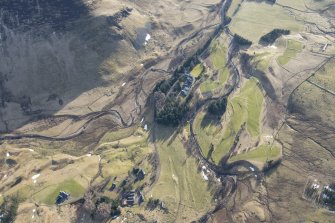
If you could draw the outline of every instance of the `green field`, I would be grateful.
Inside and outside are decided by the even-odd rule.
[[[217,79],[213,80],[210,78],[207,79],[200,85],[200,89],[202,93],[205,93],[214,91],[220,88],[220,87],[222,88],[224,87],[224,83],[227,81],[229,74],[229,70],[226,68],[224,68],[222,72],[219,72],[219,75]]]
[[[120,129],[116,131],[107,132],[101,139],[99,143],[99,144],[109,142],[111,142],[123,139],[127,137],[128,137],[132,136],[137,129],[137,126],[132,126],[132,127],[121,129]]]
[[[195,159],[191,156],[187,155],[186,150],[183,145],[179,134],[172,128],[157,126],[157,142],[156,144],[160,159],[160,165],[161,163],[159,179],[152,191],[152,198],[158,198],[166,204],[173,219],[167,222],[190,222],[186,219],[195,219],[210,209],[212,198],[210,194],[207,182],[202,179],[201,175],[197,172],[198,166]]]
[[[111,149],[101,154],[102,160],[102,172],[104,176],[114,176],[112,177],[118,176],[118,177],[127,175],[130,170],[138,163],[146,157],[146,155],[152,152],[151,148],[147,146],[139,146],[135,145],[130,147],[124,148]]]
[[[227,49],[223,46],[218,41],[213,44],[211,51],[211,56],[210,56],[214,70],[218,72],[216,76],[212,75],[205,80],[200,86],[200,89],[202,93],[211,92],[217,89],[222,88],[223,88],[229,76],[229,70],[226,66],[227,60],[226,61],[227,53]]]
[[[145,158],[148,154],[152,152],[152,148],[148,146],[148,133],[141,128],[128,128],[126,129],[122,129],[114,133],[108,133],[107,138],[105,134],[103,141],[101,139],[102,143],[98,147],[98,151],[101,151],[102,164],[102,172],[103,176],[123,177],[127,175],[130,170]],[[113,141],[106,141],[111,140]]]
[[[294,16],[290,15],[288,11],[281,7],[277,5],[272,5],[265,3],[250,2],[244,1],[241,6],[239,11],[234,18],[229,26],[232,32],[237,34],[245,38],[250,40],[255,43],[258,43],[260,37],[276,28],[283,29],[288,29],[294,32],[298,32],[303,29],[303,24],[295,20]]]
[[[202,149],[204,156],[208,157],[211,143],[214,143],[214,140],[220,138],[215,136],[219,133],[220,133],[221,128],[217,120],[208,116],[207,117],[205,112],[200,112],[197,116],[194,121],[194,129],[197,135],[196,136],[199,143]]]
[[[71,198],[77,198],[82,197],[85,191],[85,188],[73,179],[70,179],[56,185],[52,185],[47,187],[34,195],[33,198],[37,201],[50,205],[55,204],[56,199],[60,191],[64,191],[68,193],[70,193]]]
[[[303,47],[302,43],[294,40],[288,40],[287,42],[287,46],[285,51],[283,55],[278,57],[278,62],[280,65],[284,65],[288,63],[292,58],[295,58],[298,53],[302,51],[302,47]]]
[[[260,132],[260,118],[262,111],[264,97],[256,79],[250,79],[245,84],[237,95],[232,97],[228,102],[228,108],[226,112],[229,114],[228,120],[224,121],[224,128],[222,129],[220,124],[217,124],[215,120],[212,120],[203,113],[199,113],[194,122],[194,130],[197,135],[198,142],[202,148],[204,156],[207,156],[212,142],[214,145],[214,151],[212,154],[212,158],[215,163],[219,163],[221,159],[229,150],[233,144],[237,133],[243,124],[246,123],[246,127],[249,134],[253,137],[259,136]]]
[[[192,76],[196,78],[200,76],[204,69],[203,65],[202,64],[198,64],[192,69],[191,74]]]
[[[256,68],[258,70],[265,72],[267,71],[270,63],[271,55],[270,53],[261,53],[254,56],[251,62]]]
[[[232,157],[229,160],[229,162],[232,162],[240,160],[259,161],[264,163],[268,160],[272,160],[277,158],[279,157],[281,153],[281,149],[277,147],[272,147],[268,145],[262,145],[252,150],[245,153],[242,153]]]

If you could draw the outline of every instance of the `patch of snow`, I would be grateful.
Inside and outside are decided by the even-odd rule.
[[[125,81],[122,85],[122,87],[126,85],[126,83]]]
[[[85,155],[88,157],[93,156],[91,155],[93,154],[89,153]]]
[[[297,34],[297,36],[298,38],[303,40],[304,39],[301,34]]]
[[[6,154],[6,157],[10,157],[10,153],[8,151]]]
[[[149,34],[147,34],[145,40],[148,41],[151,39],[151,35]]]
[[[34,150],[32,149],[28,149],[30,152],[34,152]]]
[[[256,170],[252,167],[250,167],[251,172],[252,171],[254,171]]]
[[[201,170],[201,174],[204,180],[207,181],[208,181],[208,176],[202,171]]]
[[[333,189],[328,186],[325,186],[325,189],[329,190],[327,191],[335,192]]]
[[[268,139],[273,139],[273,135],[265,135],[265,138]]]
[[[144,119],[143,117],[140,122],[141,123],[143,123]]]
[[[206,170],[206,166],[202,166],[202,169],[205,170]]]
[[[323,199],[328,199],[329,198],[328,195],[324,194],[322,195]]]
[[[172,179],[177,183],[178,183],[178,177],[173,174],[172,175]]]
[[[7,174],[6,175],[5,173],[4,178],[7,178]]]
[[[151,35],[149,34],[147,34],[145,40],[144,45],[147,45],[148,41],[151,39]]]
[[[321,186],[315,183],[313,183],[312,186],[313,189],[317,189]]]
[[[148,131],[148,125],[146,123],[144,126],[144,130],[147,131]]]
[[[36,209],[33,209],[32,212],[35,213],[36,211]]]
[[[36,180],[39,176],[40,178],[40,174],[35,174],[37,175],[32,176],[32,180]]]
[[[143,65],[145,64],[140,64],[141,67],[145,66]]]

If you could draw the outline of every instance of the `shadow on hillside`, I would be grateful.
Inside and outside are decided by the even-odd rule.
[[[106,79],[114,65],[102,66],[103,62],[109,57],[112,62],[121,63],[127,65],[120,57],[127,59],[127,54],[122,52],[125,47],[128,51],[128,55],[136,54],[135,43],[130,40],[125,41],[122,27],[117,24],[131,13],[131,9],[122,10],[111,16],[95,16],[90,13],[90,9],[80,0],[35,0],[31,1],[13,0],[2,0],[0,4],[1,11],[0,28],[0,56],[1,60],[0,69],[0,118],[5,121],[0,123],[0,132],[10,132],[22,126],[29,120],[56,113],[83,93],[100,86],[105,86],[112,82]],[[11,114],[15,110],[15,117]]]
[[[221,116],[220,118],[220,116],[216,116],[211,114],[208,112],[207,111],[204,117],[201,122],[201,128],[203,129],[209,126],[214,125],[212,126],[216,126],[220,125]]]

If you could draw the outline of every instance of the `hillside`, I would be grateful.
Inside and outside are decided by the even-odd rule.
[[[210,223],[297,222],[333,222],[335,206],[335,181],[333,172],[335,165],[334,131],[335,125],[335,86],[334,67],[335,63],[334,2],[330,0],[221,0],[157,1],[141,0],[2,0],[0,7],[0,222],[74,222],[206,222]]]

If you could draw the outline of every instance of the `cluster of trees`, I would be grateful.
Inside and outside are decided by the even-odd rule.
[[[247,39],[246,39],[243,37],[237,34],[234,34],[234,41],[241,46],[245,46],[248,47],[252,45],[252,41],[251,41]]]
[[[209,114],[210,113],[214,115],[222,116],[226,111],[227,105],[227,99],[228,98],[224,97],[220,99],[212,102],[208,107]]]
[[[20,200],[18,196],[9,196],[11,197],[6,197],[5,196],[4,201],[0,207],[0,213],[1,217],[0,219],[0,223],[14,222],[15,219],[17,214],[17,210],[20,202]]]
[[[170,98],[169,98],[165,100],[165,102],[164,106],[156,115],[156,121],[161,124],[167,125],[171,125],[175,126],[179,124],[182,120],[182,119],[188,110],[187,106],[183,104],[180,104],[176,99]]]
[[[290,33],[290,31],[289,30],[281,29],[275,29],[261,37],[259,42],[263,44],[272,44],[282,35],[289,35]]]
[[[121,212],[119,208],[119,201],[117,200],[111,199],[105,196],[101,196],[93,190],[89,190],[84,196],[84,202],[83,206],[84,210],[90,214],[92,218],[100,220],[105,219],[107,219],[113,216],[120,215]]]
[[[163,81],[158,84],[155,89],[155,93],[157,91],[163,92],[162,93],[166,94],[172,86],[173,84],[176,80],[175,78],[171,78],[173,79],[165,80]]]
[[[147,209],[152,210],[156,209],[160,204],[162,202],[158,199],[149,198],[148,202],[146,206]]]
[[[328,207],[331,211],[335,211],[335,184],[333,184],[329,186],[329,188],[324,190],[322,196],[321,195],[322,201],[322,203]]]

